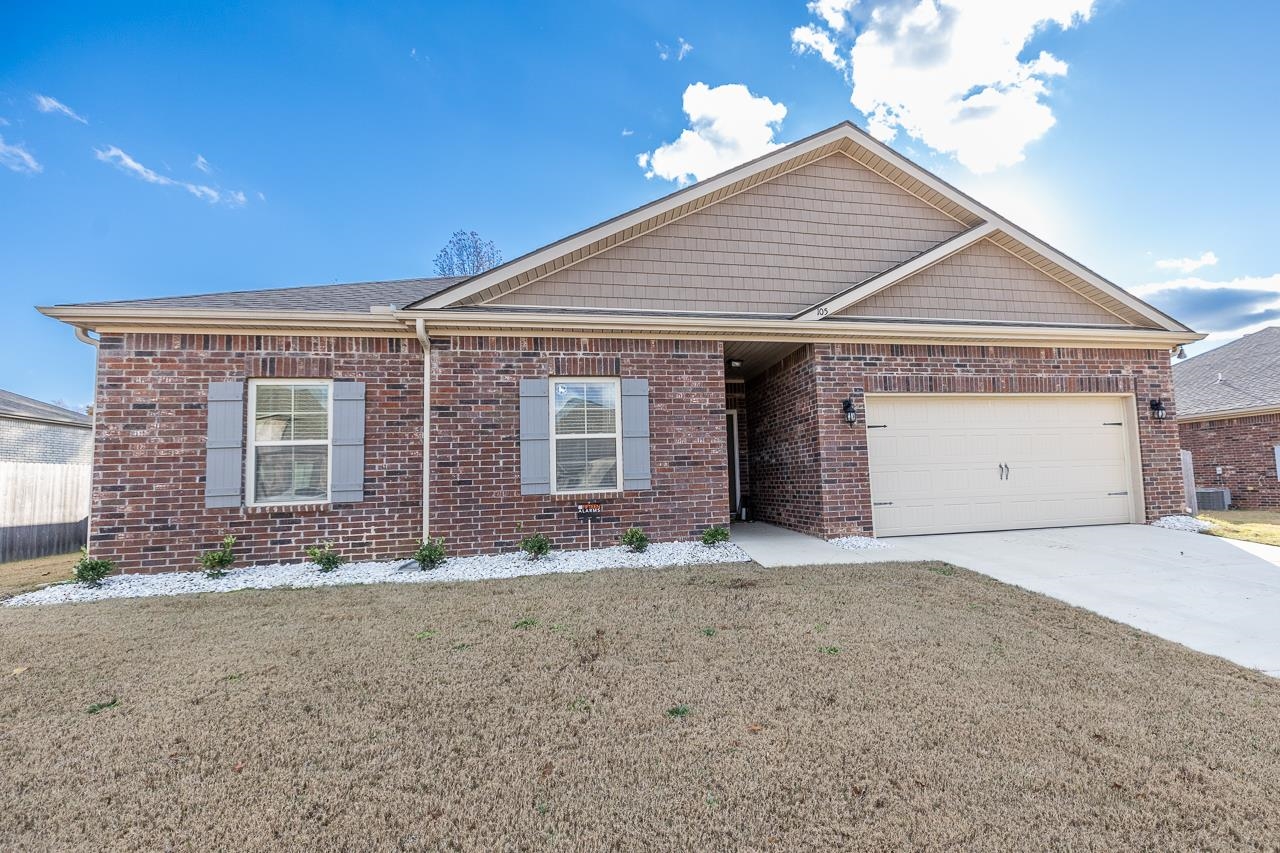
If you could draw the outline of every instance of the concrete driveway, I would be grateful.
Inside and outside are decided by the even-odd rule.
[[[923,558],[945,561],[1089,610],[1184,645],[1280,677],[1280,548],[1139,525],[1106,526],[893,538],[894,550]]]

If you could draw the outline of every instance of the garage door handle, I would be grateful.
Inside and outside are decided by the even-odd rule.
[[[998,468],[1000,475],[1000,479],[1004,480],[1008,479],[1009,472],[1009,468],[1005,463],[1000,463]]]

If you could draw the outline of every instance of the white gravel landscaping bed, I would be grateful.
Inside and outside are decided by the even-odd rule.
[[[576,551],[555,551],[540,560],[530,560],[523,552],[448,559],[442,567],[423,572],[414,561],[349,563],[330,573],[322,573],[311,563],[281,564],[234,569],[220,579],[209,579],[201,572],[177,572],[157,574],[125,574],[108,577],[99,588],[89,588],[77,583],[54,585],[5,600],[6,606],[92,602],[107,599],[164,596],[206,592],[223,592],[248,589],[299,588],[358,584],[443,582],[509,578],[550,573],[575,573],[614,568],[654,568],[717,563],[750,562],[747,554],[731,543],[707,546],[697,542],[653,543],[644,552],[636,553],[622,546]]]
[[[846,550],[889,549],[894,547],[890,544],[872,537],[852,536],[847,536],[828,540],[830,544]]]
[[[1200,533],[1211,528],[1212,524],[1194,517],[1185,515],[1164,516],[1150,525],[1160,528],[1188,532]]]

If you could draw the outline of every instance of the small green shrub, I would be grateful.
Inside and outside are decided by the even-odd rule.
[[[689,716],[692,712],[692,708],[685,704],[680,704],[671,708],[666,711],[667,716],[674,718],[683,718]]]
[[[413,555],[413,559],[418,563],[421,569],[425,571],[437,568],[445,562],[447,556],[444,537],[424,540]]]
[[[705,529],[701,535],[701,541],[703,545],[712,546],[728,541],[730,537],[729,529],[722,525],[715,525]]]
[[[639,553],[645,551],[650,544],[650,540],[641,527],[630,527],[625,532],[621,538],[621,543],[633,552]]]
[[[704,636],[711,637],[715,636],[717,632],[716,628],[709,626],[701,629],[701,632]]]
[[[228,534],[223,538],[221,546],[217,549],[205,552],[201,555],[200,560],[205,576],[211,579],[216,579],[225,576],[228,570],[233,564],[235,559],[233,549],[237,539],[232,535]]]
[[[537,619],[532,617],[524,617],[514,623],[512,627],[516,629],[528,629],[536,627],[539,623]]]
[[[89,557],[87,547],[81,549],[81,556],[75,565],[74,570],[75,580],[91,588],[101,587],[102,580],[117,569],[115,562],[107,559],[96,559]]]
[[[535,533],[523,538],[520,543],[520,548],[527,554],[529,558],[535,560],[540,559],[550,553],[552,546],[551,540],[541,533]]]
[[[822,654],[833,655],[838,655],[840,651],[839,647],[831,646],[819,647],[818,651]]]
[[[332,543],[327,542],[320,545],[307,547],[306,554],[309,561],[315,564],[320,572],[327,573],[334,571],[346,563],[344,559],[333,547]]]
[[[118,697],[112,696],[108,701],[101,702],[90,704],[87,709],[88,715],[94,715],[117,705],[118,701]]]

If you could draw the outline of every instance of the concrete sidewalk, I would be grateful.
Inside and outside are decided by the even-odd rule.
[[[731,541],[762,566],[770,568],[807,565],[830,565],[919,560],[915,554],[893,545],[882,549],[850,550],[841,548],[822,539],[762,522],[735,523],[731,530]]]

